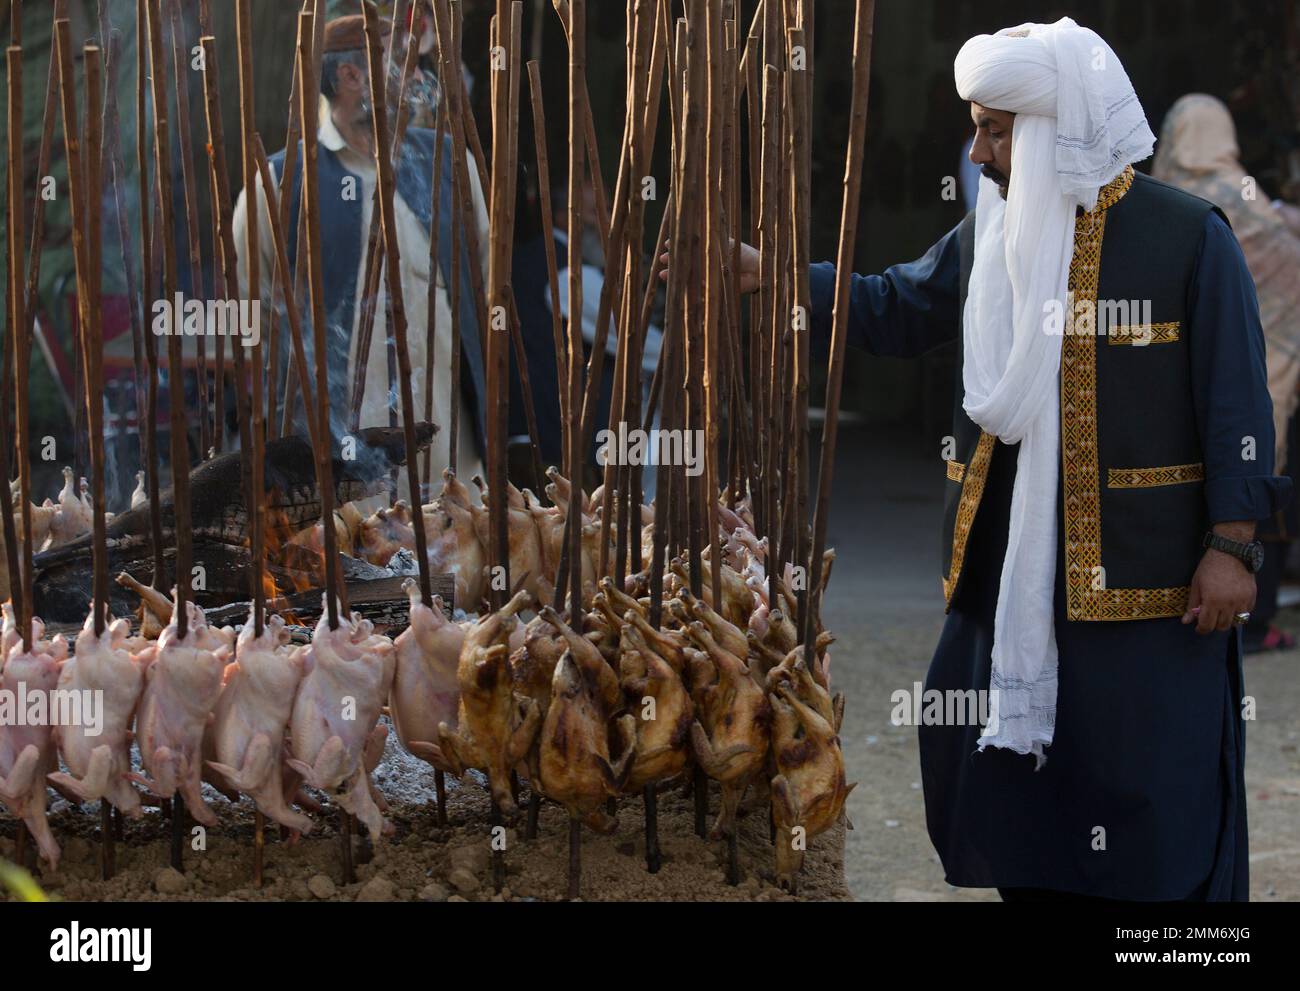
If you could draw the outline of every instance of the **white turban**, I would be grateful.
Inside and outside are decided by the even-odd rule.
[[[1052,25],[1029,24],[968,40],[955,59],[955,82],[961,97],[991,109],[1014,113],[1010,182],[1005,202],[990,179],[981,180],[976,210],[975,254],[963,320],[965,411],[982,429],[1019,448],[1008,537],[995,616],[989,719],[978,743],[1035,754],[1041,762],[1054,730],[1057,685],[1057,653],[1053,627],[1057,536],[1056,499],[1060,468],[1059,377],[1062,338],[1047,318],[1073,312],[1067,293],[1076,211],[1095,208],[1099,189],[1136,161],[1149,157],[1155,142],[1133,88],[1117,56],[1097,34],[1064,17]]]

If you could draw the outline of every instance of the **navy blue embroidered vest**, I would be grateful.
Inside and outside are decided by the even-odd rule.
[[[1073,326],[1063,339],[1061,378],[1061,432],[1062,472],[1058,507],[1064,553],[1062,563],[1068,620],[1131,620],[1182,615],[1191,579],[1202,552],[1201,541],[1207,526],[1204,498],[1204,468],[1194,423],[1185,307],[1201,235],[1212,204],[1140,174],[1128,172],[1103,189],[1095,212],[1077,219],[1069,283],[1075,302],[1095,311],[1094,323]],[[957,375],[954,420],[955,457],[949,461],[945,512],[943,589],[949,608],[961,582],[966,545],[978,511],[997,438],[983,431],[964,413],[961,372]],[[964,307],[974,244],[974,213],[959,228],[962,261],[961,298]],[[1150,314],[1133,315],[1120,303],[1150,300]]]

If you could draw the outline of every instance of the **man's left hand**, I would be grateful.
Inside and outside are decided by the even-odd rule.
[[[1256,596],[1256,578],[1240,560],[1226,553],[1212,549],[1207,549],[1194,575],[1191,585],[1187,610],[1182,619],[1184,625],[1196,621],[1196,631],[1200,634],[1231,629],[1237,614],[1250,612],[1254,607]],[[1240,540],[1243,536],[1224,532],[1224,536]],[[1254,526],[1250,526],[1251,534],[1244,537],[1247,541],[1253,537]]]

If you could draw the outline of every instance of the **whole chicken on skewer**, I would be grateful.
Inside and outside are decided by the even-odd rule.
[[[410,624],[395,640],[395,670],[389,702],[390,713],[400,742],[407,751],[443,771],[455,771],[444,758],[438,744],[439,724],[456,719],[460,696],[457,674],[460,656],[466,635],[465,629],[449,620],[443,612],[441,598],[434,596],[432,607],[422,605],[419,583],[408,578],[402,585],[410,600]]]
[[[515,690],[533,699],[543,716],[549,708],[551,690],[555,669],[566,648],[565,638],[540,614],[524,626],[523,648],[512,650],[510,656],[511,669],[516,683]]]
[[[69,542],[89,532],[92,525],[92,510],[88,503],[84,501],[75,481],[75,473],[71,467],[65,467],[63,471],[64,485],[57,498],[57,511],[52,517],[46,542],[39,550],[48,550]]]
[[[520,591],[500,610],[483,615],[466,634],[458,662],[457,679],[461,694],[456,728],[444,721],[439,727],[439,748],[448,768],[460,776],[470,767],[486,771],[492,796],[502,814],[513,815],[518,811],[510,790],[510,771],[526,757],[542,720],[540,710],[532,699],[516,693],[514,675],[509,662],[509,636],[518,624],[516,614],[530,603],[528,593]]]
[[[581,821],[600,833],[612,832],[617,823],[603,808],[606,798],[617,796],[623,790],[635,751],[636,735],[635,718],[629,713],[611,722],[611,714],[588,664],[597,663],[609,671],[605,660],[579,661],[572,649],[565,651],[555,669],[550,704],[539,738],[536,774],[541,793],[565,807],[572,819]],[[611,760],[611,749],[620,753],[618,760]],[[616,744],[611,748],[611,732]]]
[[[679,675],[667,661],[653,650],[630,620],[623,634],[623,647],[620,657],[621,686],[628,706],[633,713],[636,738],[635,756],[624,787],[626,793],[637,793],[647,785],[674,777],[686,768],[691,754],[690,735],[695,713],[690,697]]]
[[[0,721],[0,804],[23,821],[36,843],[41,856],[54,870],[59,865],[60,849],[52,834],[46,815],[47,788],[46,775],[57,767],[57,752],[54,734],[51,692],[59,682],[61,669],[67,656],[67,643],[61,635],[50,641],[43,641],[38,632],[42,632],[39,621],[33,621],[32,651],[25,652],[20,638],[5,652],[3,671],[0,675],[0,689],[16,700],[24,694],[29,702],[44,695],[47,718],[26,725],[26,720]]]
[[[136,723],[136,737],[146,775],[133,775],[150,793],[167,800],[179,793],[191,815],[203,826],[214,826],[218,818],[199,793],[203,767],[202,751],[204,732],[222,689],[224,669],[233,652],[228,635],[209,628],[202,610],[192,602],[186,602],[189,622],[185,639],[178,637],[175,615],[160,637],[145,672],[145,683]]]
[[[218,778],[218,784],[248,795],[266,817],[302,835],[311,832],[312,820],[292,809],[286,800],[284,773],[284,742],[296,694],[303,675],[303,648],[287,649],[289,637],[281,616],[268,617],[261,637],[256,637],[251,614],[237,639],[234,662],[226,668],[225,680],[205,742],[205,753],[211,755],[206,763]]]
[[[734,831],[737,809],[750,780],[764,765],[769,742],[772,713],[766,694],[753,680],[744,661],[716,644],[704,623],[694,622],[687,629],[692,640],[704,648],[703,652],[689,650],[692,692],[697,718],[692,727],[692,743],[697,760],[706,773],[721,784],[721,809],[710,833],[715,840]]]
[[[554,583],[547,584],[543,572],[540,536],[529,507],[529,493],[520,490],[512,484],[507,484],[507,534],[510,580],[515,589],[522,589],[529,592],[535,602],[549,605],[554,589]],[[474,510],[475,531],[481,546],[489,547],[489,512],[487,508],[489,495],[483,479],[476,475],[472,480],[480,490],[483,505]]]
[[[431,573],[453,574],[455,581],[455,603],[468,611],[475,609],[484,596],[486,586],[484,577],[485,553],[474,526],[474,505],[468,490],[450,470],[444,470],[444,484],[440,496],[422,509],[428,541],[428,554]]]
[[[776,844],[776,881],[793,893],[797,887],[797,876],[804,859],[807,841],[824,831],[840,817],[849,794],[856,785],[846,784],[842,749],[837,735],[843,712],[842,697],[838,697],[834,709],[834,723],[798,696],[792,681],[780,680],[770,698],[774,713],[772,741],[777,774],[771,781],[773,815],[777,829]],[[793,831],[797,826],[804,831],[798,842]],[[804,687],[813,682],[810,675],[801,680]],[[794,666],[805,667],[801,658]]]
[[[65,662],[59,682],[60,690],[81,693],[83,697],[102,698],[100,723],[98,727],[60,725],[55,732],[59,752],[68,771],[49,774],[49,782],[82,802],[105,799],[127,817],[141,817],[140,793],[128,782],[131,771],[130,730],[140,700],[146,669],[155,649],[152,645],[147,656],[132,655],[126,647],[129,626],[124,618],[108,623],[102,635],[96,636],[91,615],[76,639],[74,656]]]
[[[387,728],[378,724],[381,709],[390,692],[394,674],[394,645],[388,638],[374,634],[370,621],[340,615],[338,628],[331,630],[324,607],[310,645],[302,657],[304,676],[294,700],[290,722],[292,756],[287,762],[309,785],[332,794],[340,807],[364,823],[373,839],[379,837],[386,825],[369,781],[369,773],[379,761],[387,734]]]

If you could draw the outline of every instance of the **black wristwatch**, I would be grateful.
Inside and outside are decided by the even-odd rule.
[[[1250,573],[1254,574],[1260,571],[1264,562],[1264,546],[1258,539],[1247,542],[1235,541],[1211,531],[1206,533],[1202,547],[1215,549],[1239,559]]]

